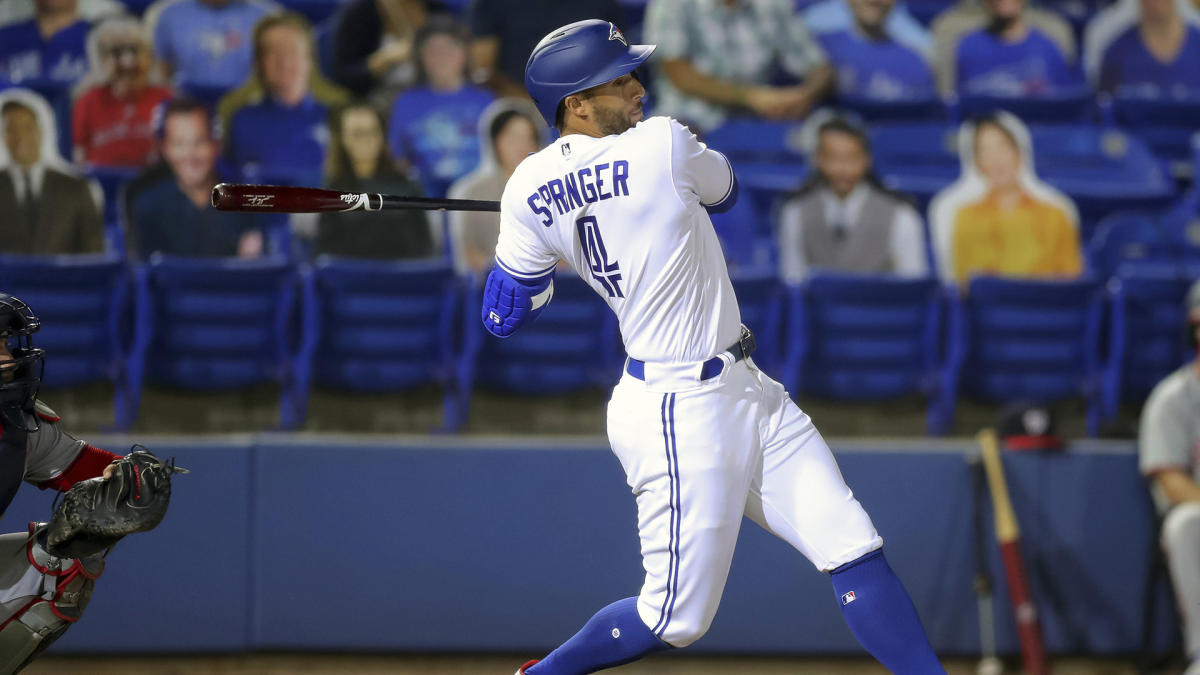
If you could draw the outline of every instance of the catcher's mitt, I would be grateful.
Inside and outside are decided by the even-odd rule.
[[[187,471],[159,459],[145,449],[135,450],[113,462],[114,473],[110,479],[95,478],[79,482],[64,494],[47,527],[46,551],[60,558],[81,558],[109,548],[125,535],[154,528],[161,522],[167,510],[171,492],[171,474]]]

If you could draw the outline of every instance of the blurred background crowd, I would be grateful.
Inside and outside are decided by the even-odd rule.
[[[131,281],[105,297],[137,316],[124,327],[97,373],[117,384],[163,373],[154,364],[128,371],[132,351],[169,356],[161,324],[173,313],[135,307],[169,301],[168,271],[187,260],[222,271],[279,265],[303,277],[282,302],[311,305],[312,321],[297,318],[275,354],[280,368],[310,371],[313,351],[337,350],[329,332],[332,274],[396,272],[448,268],[467,306],[478,277],[490,267],[499,225],[496,214],[356,213],[290,217],[217,213],[208,205],[211,186],[220,181],[317,186],[397,194],[496,200],[520,159],[547,143],[552,134],[523,91],[523,65],[534,44],[554,27],[582,18],[609,18],[632,40],[659,45],[643,79],[649,113],[674,116],[732,159],[743,186],[738,207],[713,219],[749,316],[762,304],[759,330],[793,390],[855,400],[915,392],[930,397],[929,431],[947,431],[960,390],[1003,401],[1081,397],[1087,401],[1088,431],[1097,433],[1123,403],[1137,403],[1189,354],[1180,341],[1185,283],[1200,274],[1200,233],[1193,134],[1200,129],[1200,8],[1184,0],[777,0],[94,0],[9,0],[0,7],[0,213],[0,278],[42,313],[56,313],[39,274],[63,284],[64,268],[108,261]],[[1062,377],[1051,382],[1046,363],[1027,357],[1022,382],[962,375],[986,368],[982,331],[970,329],[973,313],[985,311],[991,282],[1001,283],[999,307],[1021,306],[1036,326],[1064,323],[1062,334],[1042,337],[1070,342],[1053,359]],[[868,283],[862,330],[919,334],[890,356],[913,371],[898,376],[882,342],[842,350],[853,374],[823,373],[838,326],[822,324],[822,291],[838,306],[840,283]],[[500,360],[437,314],[443,342]],[[477,369],[458,360],[434,378],[470,389]],[[608,337],[564,356],[606,363],[616,349]],[[558,377],[521,370],[510,390],[538,390],[524,383]],[[199,388],[228,381],[212,366],[195,372]],[[921,319],[889,326],[889,313],[915,308]],[[309,366],[295,366],[307,344]]]

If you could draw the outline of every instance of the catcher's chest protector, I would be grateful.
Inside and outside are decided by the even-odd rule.
[[[45,649],[79,618],[91,597],[95,580],[104,569],[104,559],[98,555],[80,560],[56,558],[48,554],[37,541],[36,535],[43,528],[35,523],[30,523],[28,533],[15,533],[0,536],[0,675],[9,675],[20,670]]]

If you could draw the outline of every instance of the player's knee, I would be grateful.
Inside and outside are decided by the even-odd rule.
[[[1163,520],[1161,536],[1163,546],[1169,551],[1174,550],[1192,550],[1200,543],[1200,503],[1183,503],[1172,508]]]
[[[664,643],[676,648],[683,648],[697,641],[706,634],[711,625],[713,616],[699,617],[692,620],[673,621],[663,632],[660,638]]]

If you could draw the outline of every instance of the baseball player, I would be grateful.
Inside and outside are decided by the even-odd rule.
[[[1186,327],[1188,344],[1198,357],[1179,368],[1156,385],[1143,409],[1139,429],[1139,462],[1141,471],[1147,478],[1162,520],[1161,527],[1161,543],[1177,598],[1187,656],[1190,663],[1184,675],[1200,675],[1200,280],[1191,286],[1186,299]]]
[[[546,120],[560,130],[559,140],[525,159],[507,183],[501,202],[501,227],[494,266],[485,285],[481,318],[488,332],[506,338],[544,311],[553,294],[553,273],[559,258],[567,260],[617,314],[628,358],[607,409],[609,439],[636,499],[645,579],[640,594],[603,607],[576,635],[540,661],[530,661],[517,672],[527,675],[575,675],[623,664],[653,652],[694,642],[710,628],[725,583],[743,515],[791,544],[832,579],[835,596],[853,633],[868,652],[896,674],[943,673],[905,589],[884,558],[881,537],[843,480],[831,452],[809,418],[790,400],[782,386],[754,366],[754,336],[741,324],[738,305],[708,213],[729,208],[737,198],[737,181],[727,160],[669,117],[643,118],[643,87],[632,72],[652,54],[653,45],[630,45],[614,24],[590,19],[557,29],[537,44],[526,65],[526,87]]]
[[[106,551],[121,535],[113,536],[112,525],[126,517],[136,504],[137,518],[152,511],[157,514],[135,526],[135,530],[153,527],[164,511],[169,492],[159,482],[175,470],[140,450],[124,458],[69,436],[59,428],[60,418],[36,397],[42,374],[44,351],[33,347],[32,335],[41,325],[26,303],[0,291],[0,516],[11,502],[23,480],[41,488],[68,492],[50,523],[30,523],[27,531],[0,536],[0,675],[19,672],[78,619],[90,599],[95,581],[103,570]],[[99,518],[75,497],[108,501],[106,532],[90,529]]]

